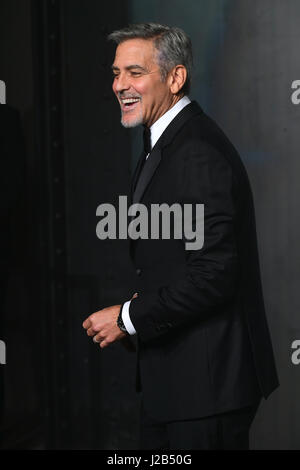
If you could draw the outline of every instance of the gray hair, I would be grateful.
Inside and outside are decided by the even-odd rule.
[[[190,39],[183,30],[177,27],[171,27],[155,23],[140,23],[130,25],[127,27],[113,32],[108,36],[108,40],[112,40],[118,45],[123,42],[130,39],[153,39],[154,45],[158,52],[157,61],[160,68],[161,76],[162,80],[165,80],[170,70],[177,65],[181,65],[185,66],[187,73],[186,81],[181,90],[185,95],[190,92],[192,69],[193,65],[192,46]]]

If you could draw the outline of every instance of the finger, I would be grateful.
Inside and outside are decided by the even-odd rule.
[[[87,331],[87,335],[89,336],[93,336],[98,332],[93,329],[93,328],[89,328]]]
[[[103,339],[104,341],[105,336],[102,335],[98,333],[99,334],[95,334],[93,337],[93,341],[96,343],[100,343]]]
[[[87,329],[88,328],[91,326],[91,322],[89,318],[87,318],[82,324],[83,328]]]
[[[111,336],[102,336],[104,337],[100,338],[100,342],[99,346],[102,348],[109,346],[110,344],[114,343],[115,339]],[[99,340],[99,337],[98,338]]]

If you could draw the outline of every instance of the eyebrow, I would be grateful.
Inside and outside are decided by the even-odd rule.
[[[142,71],[147,72],[147,70],[141,66],[136,64],[134,65],[130,65],[126,67],[125,68],[125,69],[131,71],[129,70],[138,69]],[[112,71],[118,71],[121,70],[117,67],[113,65],[112,66]]]

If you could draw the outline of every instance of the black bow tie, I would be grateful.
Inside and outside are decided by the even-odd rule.
[[[144,125],[143,139],[144,147],[144,151],[146,155],[150,153],[151,151],[151,132],[149,128],[145,126]]]

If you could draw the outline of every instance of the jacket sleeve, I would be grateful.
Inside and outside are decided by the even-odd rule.
[[[131,302],[129,314],[132,322],[141,341],[148,341],[168,332],[175,328],[179,328],[192,322],[200,322],[223,311],[225,306],[232,298],[236,290],[236,284],[238,273],[238,261],[235,231],[235,210],[233,196],[233,175],[232,168],[227,159],[211,146],[207,145],[200,153],[190,153],[183,158],[180,170],[182,174],[182,181],[179,200],[180,204],[204,204],[204,243],[201,249],[185,250],[186,269],[183,278],[169,285],[161,286],[156,292],[145,292]],[[193,210],[192,229],[196,229],[195,209]],[[183,236],[182,243],[186,242]]]

